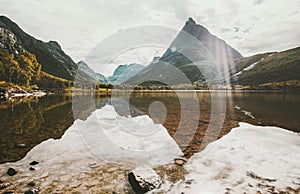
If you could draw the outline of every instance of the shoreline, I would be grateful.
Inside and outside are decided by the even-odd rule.
[[[228,93],[300,93],[300,90],[297,89],[293,90],[289,90],[267,89],[269,90],[263,89],[257,89],[245,90],[235,89],[227,90],[223,89],[203,90],[204,89],[198,90],[190,90],[176,89],[172,90],[164,89],[141,89],[137,90],[131,89],[92,89],[74,89],[68,88],[64,89],[34,90],[27,90],[20,88],[14,87],[10,87],[3,88],[5,87],[0,87],[0,100],[8,100],[13,98],[18,99],[16,98],[41,97],[52,95],[62,95],[64,94],[77,95],[90,93],[91,94],[110,96],[114,94],[139,93],[178,93],[221,93],[219,92]]]

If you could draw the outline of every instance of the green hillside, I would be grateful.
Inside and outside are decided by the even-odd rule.
[[[281,52],[270,53],[266,53],[243,58],[236,60],[235,63],[236,71],[232,75],[232,83],[235,84],[255,86],[268,83],[283,82],[294,80],[300,80],[300,47],[295,48]],[[242,70],[255,63],[257,63],[254,67],[246,71]],[[235,75],[239,72],[242,72],[238,75]]]

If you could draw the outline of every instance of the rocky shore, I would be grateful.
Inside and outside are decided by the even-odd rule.
[[[47,92],[40,90],[27,90],[20,88],[9,88],[11,89],[5,88],[0,88],[0,98],[3,99],[19,98],[24,97],[31,97],[29,96],[36,97],[41,97],[46,95],[50,95],[51,93],[52,92]]]

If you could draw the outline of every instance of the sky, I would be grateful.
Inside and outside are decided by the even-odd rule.
[[[299,46],[300,40],[300,0],[294,0],[195,0],[117,0],[95,0],[91,1],[81,0],[24,0],[20,1],[16,0],[0,0],[0,14],[8,17],[14,21],[24,30],[35,37],[44,41],[54,40],[58,41],[66,53],[72,57],[75,62],[84,59],[93,48],[100,42],[118,31],[138,26],[149,25],[156,25],[165,26],[180,31],[188,17],[192,17],[197,23],[203,25],[213,34],[224,40],[230,45],[246,56],[269,51],[280,51]],[[163,48],[160,51],[152,52],[158,55],[163,53]],[[173,37],[171,35],[169,42],[171,42]]]

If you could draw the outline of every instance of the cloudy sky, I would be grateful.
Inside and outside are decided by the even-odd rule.
[[[98,43],[115,32],[136,26],[147,25],[158,25],[170,27],[179,31],[181,29],[188,17],[192,17],[198,23],[203,25],[208,28],[210,32],[225,40],[228,43],[239,51],[245,56],[268,51],[279,51],[299,46],[300,40],[300,0],[294,0],[195,0],[124,0],[120,1],[116,0],[95,0],[91,1],[81,0],[25,0],[21,1],[15,0],[0,0],[0,14],[8,16],[18,24],[27,32],[35,37],[45,41],[52,40],[57,40],[62,46],[65,51],[76,61],[83,59]]]

